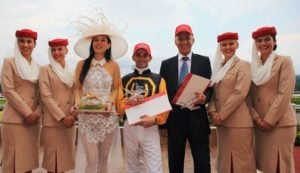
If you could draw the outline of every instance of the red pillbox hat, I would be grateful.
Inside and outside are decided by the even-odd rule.
[[[220,35],[218,35],[217,40],[219,42],[226,40],[238,40],[238,33],[234,32],[226,32]]]
[[[262,36],[269,35],[275,36],[277,34],[276,29],[273,25],[272,27],[262,27],[258,29],[252,33],[252,38],[255,39]]]
[[[37,39],[37,32],[33,31],[29,29],[20,29],[22,30],[17,30],[15,34],[16,37],[27,37],[31,38],[35,40]]]
[[[57,38],[59,39],[54,39],[49,41],[48,44],[50,47],[61,46],[67,46],[68,44],[68,40],[67,39]]]

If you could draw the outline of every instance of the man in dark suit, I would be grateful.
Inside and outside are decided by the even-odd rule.
[[[186,140],[190,141],[189,142],[194,162],[194,173],[209,173],[211,169],[210,166],[209,139],[210,130],[208,118],[205,105],[211,97],[212,89],[208,88],[204,93],[200,93],[199,98],[194,104],[201,107],[195,110],[191,110],[187,108],[182,108],[172,103],[173,110],[170,113],[166,125],[168,133],[168,147],[169,169],[170,173],[183,173],[184,167],[184,160]],[[193,32],[190,26],[185,24],[183,24],[176,27],[175,34],[175,43],[178,49],[178,54],[175,56],[163,61],[160,70],[160,74],[166,81],[169,100],[172,101],[181,83],[185,76],[184,71],[185,71],[208,78],[211,78],[211,70],[210,61],[208,57],[192,53],[192,46],[194,42]]]

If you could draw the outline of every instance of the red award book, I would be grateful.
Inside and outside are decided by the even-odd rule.
[[[180,106],[189,108],[191,107],[189,107],[195,98],[195,94],[196,92],[200,93],[204,93],[207,88],[211,82],[211,80],[201,76],[190,73],[188,73],[188,74],[183,82],[179,88],[172,101],[172,103]]]

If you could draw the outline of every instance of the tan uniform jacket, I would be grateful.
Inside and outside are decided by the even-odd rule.
[[[2,122],[6,123],[23,124],[24,122],[24,118],[28,116],[33,112],[39,115],[42,115],[41,108],[39,104],[39,98],[38,83],[33,83],[27,80],[23,80],[20,76],[17,70],[14,58],[5,58],[3,64],[1,79],[1,82],[3,94],[7,99],[6,103],[4,107],[3,116]]]
[[[213,99],[209,102],[208,112],[217,111],[223,120],[222,126],[229,127],[253,127],[253,122],[246,102],[246,98],[248,94],[250,86],[251,80],[251,75],[250,66],[248,62],[236,58],[233,63],[231,67],[227,72],[224,77],[219,83],[215,84],[214,88]]]
[[[41,67],[40,72],[39,81],[41,97],[44,104],[44,110],[43,125],[46,126],[64,126],[59,121],[66,116],[70,114],[71,106],[74,105],[74,87],[71,88],[65,84],[61,82],[61,81],[54,71],[52,69],[50,65],[46,65],[46,66]]]
[[[271,72],[271,76],[268,82],[262,85],[256,86],[252,81],[251,90],[250,88],[251,93],[250,94],[252,102],[250,105],[250,110],[252,115],[254,119],[261,117],[266,121],[272,125],[279,127],[288,126],[293,126],[297,124],[295,112],[291,104],[291,99],[294,91],[295,83],[295,73],[292,62],[290,57],[281,56],[277,55],[274,60]]]

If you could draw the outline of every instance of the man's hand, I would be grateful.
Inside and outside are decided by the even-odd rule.
[[[126,103],[128,105],[136,105],[142,103],[144,100],[144,96],[142,95],[137,95],[135,96],[129,97]]]
[[[203,93],[197,92],[196,91],[195,96],[197,99],[194,100],[196,100],[194,104],[205,104],[206,98],[206,97]]]
[[[140,125],[146,128],[150,127],[157,124],[156,120],[156,116],[143,115],[141,118],[141,121],[138,123],[134,125]]]

